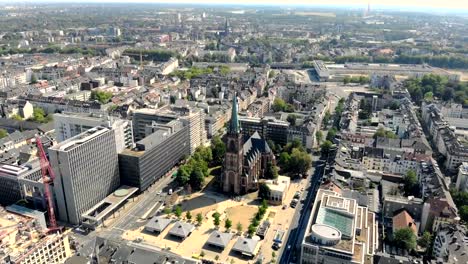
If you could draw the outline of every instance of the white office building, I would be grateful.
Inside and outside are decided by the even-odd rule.
[[[114,131],[104,127],[95,127],[80,134],[64,141],[50,148],[49,151],[50,161],[56,177],[54,182],[54,186],[58,211],[58,218],[62,221],[74,224],[80,224],[82,221],[82,214],[98,203],[111,193],[117,189],[120,184],[120,180],[118,166],[118,157],[116,148]]]

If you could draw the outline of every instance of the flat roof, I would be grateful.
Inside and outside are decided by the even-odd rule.
[[[50,148],[51,149],[59,151],[67,151],[67,152],[84,143],[92,139],[97,137],[102,134],[108,131],[109,131],[109,129],[101,126],[97,126],[97,127],[92,128],[83,132],[78,135],[64,141]]]
[[[333,227],[339,230],[344,236],[351,237],[353,236],[353,217],[344,214],[338,211],[329,208],[321,207],[318,212],[317,217],[316,223]]]
[[[124,185],[122,185],[115,191],[93,207],[81,215],[84,219],[88,219],[94,221],[99,221],[106,216],[126,200],[132,195],[138,191],[138,188]]]

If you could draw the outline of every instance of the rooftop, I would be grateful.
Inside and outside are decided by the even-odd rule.
[[[82,144],[103,134],[108,131],[109,131],[109,129],[104,127],[98,126],[83,132],[82,133],[78,135],[68,139],[50,148],[57,151],[61,151],[68,152]]]

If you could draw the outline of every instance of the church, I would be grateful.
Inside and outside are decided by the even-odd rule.
[[[258,190],[259,179],[263,177],[269,163],[275,164],[275,158],[273,153],[269,147],[266,140],[262,139],[257,132],[250,136],[241,134],[241,129],[238,117],[238,109],[237,96],[234,96],[232,110],[231,120],[229,124],[226,142],[226,149],[223,172],[221,176],[221,183],[223,192],[239,195]]]

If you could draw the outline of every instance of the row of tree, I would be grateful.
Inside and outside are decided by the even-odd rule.
[[[186,163],[180,166],[178,170],[176,179],[180,187],[190,185],[191,189],[199,190],[203,185],[205,179],[209,174],[209,165],[214,166],[218,166],[222,164],[226,150],[225,144],[224,143],[219,136],[215,136],[210,147],[206,147],[202,146],[198,148],[192,156],[188,159]]]
[[[339,64],[348,63],[387,63],[410,64],[427,64],[431,66],[443,68],[454,69],[468,69],[468,58],[461,56],[452,55],[448,56],[443,55],[439,56],[431,56],[409,55],[400,55],[395,57],[383,56],[338,56],[336,57],[316,56],[308,58],[308,60],[315,60],[332,61]],[[309,68],[314,66],[310,61],[306,61],[302,64],[304,68]]]
[[[361,85],[370,83],[370,78],[366,76],[357,76],[349,77],[351,76],[346,76],[345,78],[344,76],[343,83],[346,84],[353,83],[357,83],[361,84]]]
[[[260,222],[263,218],[268,208],[268,205],[266,200],[262,200],[262,202],[260,206],[259,205],[258,210],[254,217],[254,218],[251,219],[251,223],[248,227],[247,232],[251,237],[256,231],[258,226],[259,226]]]

